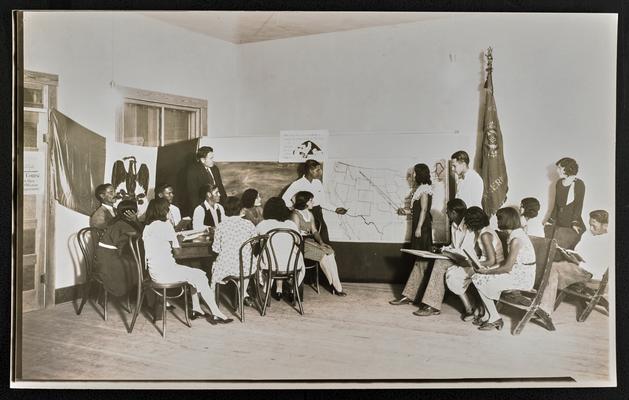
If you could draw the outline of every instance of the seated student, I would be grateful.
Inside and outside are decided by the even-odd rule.
[[[109,183],[103,183],[105,184],[98,185],[95,190],[95,196],[102,205],[94,211],[90,217],[89,225],[94,228],[105,229],[109,223],[113,220],[116,215],[116,212],[114,207],[115,197],[115,193],[113,185]]]
[[[541,216],[538,216],[540,205],[539,201],[535,198],[531,197],[523,198],[520,206],[521,222],[522,227],[529,236],[545,237],[543,225],[541,221]]]
[[[168,200],[160,198],[150,200],[146,214],[146,226],[143,233],[146,263],[148,268],[149,274],[154,281],[161,283],[169,283],[187,281],[192,287],[192,314],[191,319],[206,317],[209,323],[213,325],[220,323],[228,323],[234,321],[222,314],[215,301],[214,290],[210,289],[206,274],[201,270],[177,264],[172,252],[180,251],[180,247],[176,233],[172,225],[168,222],[170,210]],[[201,308],[198,296],[199,292],[210,309],[212,316],[207,315]]]
[[[290,219],[291,211],[287,208],[283,199],[279,197],[272,197],[265,203],[263,213],[264,219],[256,227],[257,234],[264,235],[274,229],[280,228],[287,229],[291,229],[298,233],[300,232],[296,224]],[[293,240],[288,234],[277,234],[273,240],[273,244],[274,248],[279,270],[284,272],[289,260],[294,260],[295,254],[291,254]],[[300,251],[297,253],[298,261],[297,267],[298,271],[297,286],[301,285],[305,274],[303,257]],[[275,300],[279,301],[282,297],[283,281],[276,281],[276,290],[270,294]],[[270,263],[264,257],[261,262],[261,267],[264,268]]]
[[[225,215],[225,211],[223,207],[219,202],[221,198],[218,186],[209,184],[208,184],[201,187],[200,191],[206,199],[194,209],[192,225],[194,230],[201,230],[210,227],[214,228],[220,223]]]
[[[435,259],[432,269],[428,274],[429,280],[421,300],[422,304],[413,314],[417,316],[426,316],[439,315],[441,306],[445,295],[445,276],[446,272],[453,264],[451,260]],[[467,249],[472,252],[474,248],[474,235],[467,228],[464,222],[464,216],[467,208],[465,202],[460,199],[452,199],[447,204],[447,214],[451,224],[451,244],[442,249]],[[430,263],[427,261],[423,263],[415,263],[420,268],[414,268],[404,289],[402,298],[389,302],[393,305],[408,304],[413,302],[419,298],[419,289]]]
[[[186,229],[190,221],[189,217],[182,219],[180,210],[177,206],[173,204],[174,196],[174,191],[171,185],[166,183],[159,186],[154,190],[158,198],[163,198],[167,200],[169,204],[170,214],[169,220],[177,232]]]
[[[553,311],[557,290],[563,289],[575,283],[589,281],[590,279],[601,280],[605,272],[611,265],[612,255],[614,251],[613,243],[608,234],[608,228],[609,216],[606,210],[595,210],[589,213],[589,229],[582,237],[575,249],[576,253],[584,260],[578,264],[567,261],[560,261],[552,263],[548,284],[542,296],[540,306],[543,311],[550,315]]]
[[[128,247],[128,234],[141,234],[142,228],[135,219],[125,211],[131,211],[132,216],[137,210],[137,203],[132,200],[122,200],[118,206],[118,215],[110,221],[99,241],[95,254],[95,273],[102,281],[107,291],[116,297],[125,295],[138,283],[137,270],[133,256]]]
[[[212,250],[218,254],[216,261],[212,264],[211,284],[211,288],[214,289],[216,284],[222,283],[223,279],[229,276],[240,276],[240,248],[244,242],[256,236],[255,226],[249,221],[243,218],[244,214],[240,206],[240,200],[236,197],[232,196],[228,196],[225,201],[225,216],[222,220],[216,227],[212,246]],[[251,247],[247,246],[243,251],[243,262],[250,260],[251,254]],[[244,286],[246,292],[249,280],[244,279]],[[245,302],[251,304],[250,299]]]
[[[302,234],[314,237],[314,239],[307,237],[304,242],[304,258],[319,262],[320,266],[331,285],[332,294],[339,296],[346,296],[347,292],[343,292],[341,283],[338,274],[338,269],[333,248],[323,241],[315,225],[314,217],[310,210],[313,206],[313,200],[314,196],[311,192],[303,191],[295,193],[294,210],[291,215],[291,219],[299,228]]]
[[[241,198],[241,206],[244,211],[244,218],[250,221],[255,225],[256,225],[263,220],[263,209],[261,203],[261,197],[257,190],[251,188],[244,191]]]
[[[489,218],[485,212],[479,207],[474,206],[467,209],[464,218],[466,228],[474,234],[476,246],[480,249],[480,255],[479,262],[481,266],[489,268],[497,267],[504,259],[504,255],[502,243],[495,230],[489,227]],[[471,276],[474,272],[471,267],[451,266],[446,273],[446,283],[448,288],[460,297],[465,308],[465,314],[461,317],[465,322],[479,317],[480,310],[474,310],[466,293],[468,287],[471,282]]]
[[[504,324],[497,311],[494,301],[499,299],[503,290],[529,290],[533,288],[536,270],[536,260],[534,248],[529,238],[521,227],[519,213],[515,208],[506,207],[498,210],[496,214],[499,229],[509,234],[507,242],[509,247],[508,256],[498,267],[477,269],[472,276],[472,281],[477,289],[485,307],[485,314],[482,320],[479,320],[479,330],[501,330]]]

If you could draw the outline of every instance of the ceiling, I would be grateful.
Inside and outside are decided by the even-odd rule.
[[[450,13],[389,12],[298,12],[286,11],[280,12],[270,11],[185,11],[183,12],[143,12],[142,14],[160,21],[219,39],[238,44],[257,42],[317,34],[352,30],[372,27],[392,25],[445,18],[454,15]]]

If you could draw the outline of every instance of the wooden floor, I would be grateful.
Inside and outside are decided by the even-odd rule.
[[[156,327],[146,315],[141,315],[132,334],[126,333],[131,316],[111,304],[109,321],[104,321],[93,304],[88,303],[80,317],[75,314],[75,303],[65,303],[50,309],[26,313],[23,320],[22,380],[204,380],[305,380],[314,379],[328,381],[370,379],[433,383],[433,387],[446,385],[442,379],[465,379],[466,386],[477,378],[572,378],[574,382],[556,381],[558,386],[610,384],[609,333],[609,318],[596,310],[584,324],[576,322],[576,304],[563,303],[553,316],[557,330],[551,333],[531,322],[519,336],[511,336],[512,317],[520,315],[516,310],[505,316],[505,330],[482,332],[470,323],[461,322],[456,298],[448,298],[439,317],[413,317],[414,305],[392,306],[387,303],[402,288],[386,284],[344,284],[350,296],[341,299],[322,288],[320,295],[305,287],[305,315],[301,316],[285,302],[274,302],[264,318],[253,308],[246,308],[246,322],[212,326],[204,320],[193,321],[191,328],[178,321],[175,315],[184,316],[179,308],[168,315],[168,336],[165,340],[160,337],[161,322]]]

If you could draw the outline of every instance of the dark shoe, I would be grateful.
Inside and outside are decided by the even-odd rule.
[[[405,296],[402,297],[402,298],[389,301],[389,304],[394,305],[398,305],[409,304],[413,303],[411,302],[413,301]]]
[[[222,324],[227,324],[233,322],[233,319],[230,318],[224,319],[221,318],[213,315],[209,315],[211,316],[208,316],[207,320],[211,325]]]
[[[342,291],[340,292],[336,291],[336,289],[332,288],[332,294],[340,297],[344,297],[347,296],[347,293]]]
[[[440,310],[434,308],[429,306],[424,306],[426,307],[420,308],[414,312],[413,311],[413,315],[420,316],[429,316],[440,315]]]
[[[199,318],[205,318],[209,316],[209,314],[203,313],[198,312],[193,310],[189,316],[190,320],[195,320]]]
[[[280,301],[282,297],[282,292],[272,292],[271,295],[271,297],[277,301]]]
[[[250,296],[249,298],[248,296],[243,299],[243,304],[248,307],[253,307],[254,305],[254,303],[253,298],[252,300]]]
[[[286,297],[287,302],[293,304],[295,300],[295,297],[292,292],[291,292],[287,294]]]
[[[487,331],[495,329],[499,331],[503,328],[504,324],[503,319],[499,319],[494,322],[490,323],[491,322],[485,322],[477,328],[483,331]]]
[[[171,311],[175,309],[175,306],[171,304],[169,304],[166,306],[166,310]]]
[[[473,319],[472,324],[476,326],[480,326],[487,322],[481,319],[483,317],[479,316]]]

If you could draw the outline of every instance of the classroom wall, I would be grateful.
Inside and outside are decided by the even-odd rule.
[[[614,210],[614,177],[616,17],[612,15],[542,14],[488,14],[457,16],[436,20],[246,44],[239,46],[242,75],[238,129],[233,135],[249,138],[235,141],[239,157],[277,159],[277,149],[272,146],[249,146],[255,139],[248,136],[276,136],[281,129],[329,129],[331,145],[331,157],[408,156],[426,151],[426,147],[447,157],[458,149],[465,149],[474,157],[484,72],[482,52],[489,46],[494,46],[494,82],[497,107],[504,138],[504,148],[509,180],[508,204],[518,204],[522,197],[535,196],[541,201],[543,213],[552,201],[555,176],[554,162],[565,156],[575,157],[580,165],[579,175],[587,185],[584,210],[599,208]],[[411,132],[425,134],[416,140],[370,149],[360,148],[360,135],[379,135],[385,138],[388,132]],[[234,151],[225,149],[226,156],[235,156]],[[243,148],[252,148],[252,153],[242,153]]]
[[[56,13],[50,12],[30,12],[24,14],[24,64],[26,69],[59,75],[58,109],[67,116],[107,139],[106,180],[110,179],[113,162],[123,155],[136,155],[139,163],[145,162],[150,168],[155,165],[156,149],[124,145],[115,142],[115,110],[122,100],[110,83],[178,95],[208,99],[208,131],[211,136],[235,131],[237,118],[237,54],[234,45],[162,23],[135,13],[87,12]],[[88,217],[56,204],[55,209],[55,238],[54,242],[55,282],[57,290],[83,281],[83,273],[80,269],[75,234],[79,229],[88,225]]]
[[[585,211],[596,208],[614,209],[614,170],[616,30],[616,16],[560,14],[519,15],[513,14],[457,15],[445,19],[238,45],[216,40],[133,13],[56,13],[37,12],[24,14],[25,69],[59,74],[58,110],[107,138],[107,178],[116,154],[126,151],[114,143],[115,108],[120,100],[109,83],[207,99],[209,137],[202,141],[215,147],[217,161],[276,161],[280,129],[329,129],[332,158],[414,157],[428,150],[446,156],[462,148],[474,153],[477,136],[484,67],[482,53],[489,45],[494,47],[494,79],[496,102],[503,132],[510,187],[507,204],[517,204],[522,197],[536,196],[545,211],[553,198],[554,162],[564,156],[573,156],[581,163],[579,175],[586,183]],[[57,289],[79,282],[70,245],[71,235],[87,223],[87,217],[56,207],[55,257]],[[413,140],[387,144],[388,133],[408,133]],[[375,148],[360,148],[366,134],[388,145]],[[151,163],[151,149],[143,153]]]

